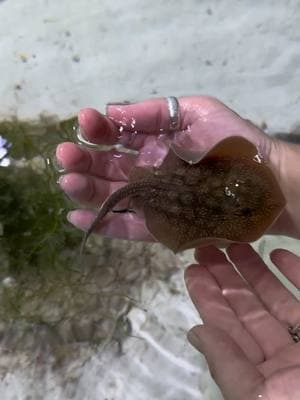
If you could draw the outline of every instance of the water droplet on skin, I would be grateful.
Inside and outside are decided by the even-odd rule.
[[[157,140],[160,141],[165,139],[166,137],[167,136],[163,133],[161,133],[157,136]]]
[[[121,139],[123,135],[122,136],[124,129],[123,125],[122,127],[121,125],[119,128],[118,126],[118,131],[119,133],[117,135],[117,139],[120,140]]]
[[[119,159],[123,157],[123,154],[118,153],[114,153],[113,156],[114,158],[118,158]]]
[[[131,138],[130,137],[131,141],[133,141],[137,135],[138,133],[138,132],[136,129],[133,133],[132,131]]]
[[[147,150],[143,151],[140,152],[140,157],[144,158],[143,159],[143,165],[150,166],[154,165],[153,164],[153,161],[151,156],[153,153],[153,151]]]
[[[125,114],[125,110],[121,107],[117,107],[117,111],[124,115]]]
[[[132,127],[130,128],[134,128],[136,124],[136,119],[134,118],[132,118],[130,126]]]
[[[192,129],[191,130],[191,125],[187,125],[186,130],[185,129],[186,133],[191,133]]]

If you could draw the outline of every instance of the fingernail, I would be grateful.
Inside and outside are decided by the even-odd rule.
[[[56,182],[59,186],[61,186],[65,175],[62,175],[61,177],[60,175]]]
[[[107,106],[114,105],[118,106],[118,105],[122,106],[123,105],[129,105],[133,103],[127,100],[123,100],[125,101],[115,102],[109,102],[108,101]]]
[[[108,102],[106,105],[106,114],[108,114],[108,108],[111,106],[125,106],[133,104],[135,104],[127,100],[123,100],[125,101],[117,102]]]
[[[201,340],[197,334],[196,333],[194,328],[190,330],[187,335],[187,338],[191,345],[197,349],[198,351],[202,352],[202,344]]]
[[[72,223],[72,216],[73,212],[71,211],[70,210],[67,214],[66,219],[67,217],[68,222]]]
[[[76,136],[80,143],[91,145],[92,144],[87,137],[85,131],[84,126],[85,126],[89,125],[90,115],[90,109],[83,109],[79,111],[78,116],[78,122],[76,130]]]
[[[82,123],[84,123],[85,115],[85,114],[84,110],[80,110],[78,114],[78,120],[77,127],[75,128],[77,139],[79,139],[79,141],[85,142],[87,141],[84,130],[82,126]]]
[[[64,168],[63,163],[61,158],[61,154],[63,150],[63,144],[59,144],[56,149],[56,151],[53,157],[52,158],[53,165],[55,169],[59,172],[64,172],[65,169]]]
[[[68,212],[66,217],[68,222],[70,223],[74,226],[80,229],[81,229],[82,218],[80,218],[80,210],[78,213],[78,210],[73,210]]]

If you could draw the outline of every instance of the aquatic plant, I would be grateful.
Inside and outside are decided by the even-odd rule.
[[[44,353],[45,349],[51,350],[55,358],[70,358],[75,350],[67,348],[75,343],[87,342],[96,346],[116,342],[120,345],[131,332],[131,325],[127,315],[139,299],[146,276],[157,277],[165,280],[174,270],[177,262],[157,244],[152,247],[143,243],[133,243],[96,237],[91,240],[98,245],[89,248],[89,252],[84,257],[84,274],[76,262],[82,235],[66,221],[66,214],[73,205],[64,195],[56,184],[59,173],[55,167],[54,152],[57,144],[64,141],[75,141],[74,129],[75,119],[60,122],[54,119],[43,118],[35,124],[16,121],[8,121],[0,122],[0,161],[6,160],[0,168],[0,335],[1,347],[15,351],[39,352]],[[159,251],[164,260],[163,264],[157,255]]]
[[[74,119],[59,123],[42,120],[40,126],[16,121],[8,121],[0,123],[0,133],[2,148],[6,150],[5,157],[1,159],[3,164],[0,168],[0,221],[1,225],[0,248],[2,263],[0,274],[7,273],[16,273],[22,269],[34,268],[40,272],[48,268],[65,268],[72,265],[74,261],[70,256],[70,250],[76,248],[80,234],[69,226],[66,221],[65,215],[70,206],[65,197],[59,190],[56,184],[57,172],[53,166],[53,157],[55,146],[59,142],[72,139],[72,127],[74,123]],[[6,259],[6,269],[3,271],[3,259]],[[5,159],[11,161],[4,163]]]

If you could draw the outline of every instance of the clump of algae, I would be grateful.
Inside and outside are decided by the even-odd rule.
[[[115,275],[113,271],[101,267],[95,254],[89,259],[90,263],[84,274],[80,273],[80,266],[76,265],[81,234],[66,222],[66,214],[72,206],[67,200],[56,184],[58,173],[54,166],[53,158],[56,145],[62,141],[74,141],[74,126],[76,122],[74,118],[60,122],[54,119],[43,118],[37,123],[21,122],[17,120],[0,122],[0,136],[11,144],[9,151],[10,165],[0,168],[0,338],[7,348],[26,350],[27,346],[37,348],[39,341],[43,348],[69,343],[87,342],[98,344],[109,338],[113,340],[115,329],[129,333],[127,317],[131,302],[115,282]],[[27,336],[35,339],[26,341]],[[116,306],[115,296],[119,300]]]
[[[0,246],[1,252],[8,260],[8,272],[15,274],[22,270],[35,269],[36,274],[48,268],[57,269],[71,265],[73,259],[66,260],[65,248],[71,250],[77,247],[80,234],[67,224],[65,216],[70,206],[56,185],[57,173],[53,165],[53,152],[56,144],[64,140],[70,140],[74,123],[74,118],[60,123],[54,123],[47,125],[48,121],[42,121],[40,126],[14,121],[0,123],[0,135],[11,143],[11,148],[9,156],[13,159],[11,165],[0,168],[0,221],[2,225],[2,234],[0,238]]]
[[[82,349],[100,349],[110,344],[119,352],[125,339],[131,336],[131,323],[128,315],[133,307],[140,306],[144,286],[156,279],[165,280],[180,268],[177,258],[159,244],[153,245],[93,237],[83,259],[84,268],[77,263],[82,234],[66,222],[66,214],[74,205],[67,200],[56,184],[59,173],[54,167],[55,145],[64,141],[74,141],[75,118],[64,121],[44,117],[36,123],[29,123],[16,120],[0,122],[0,136],[12,144],[9,150],[10,166],[0,166],[0,352],[0,377],[16,367],[20,361],[19,353],[26,354],[29,363],[34,363],[37,355],[40,360],[51,354],[54,367],[60,367],[77,357]],[[5,354],[10,354],[9,360]]]

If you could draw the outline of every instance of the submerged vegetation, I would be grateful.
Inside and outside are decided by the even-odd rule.
[[[54,166],[54,153],[56,144],[62,141],[75,139],[73,129],[75,121],[71,119],[60,123],[43,118],[38,125],[15,121],[7,121],[0,123],[0,136],[10,143],[8,154],[10,161],[9,165],[0,167],[0,218],[1,228],[0,245],[1,263],[0,274],[16,274],[21,270],[34,268],[38,274],[48,268],[54,269],[65,268],[72,265],[75,259],[71,257],[70,251],[78,246],[80,234],[66,223],[66,214],[70,205],[56,184],[57,172]]]
[[[74,118],[61,122],[51,119],[42,118],[39,123],[33,124],[17,121],[5,121],[0,124],[0,148],[2,144],[0,155],[0,338],[4,347],[19,350],[36,350],[39,346],[57,349],[57,345],[86,341],[97,344],[112,339],[121,321],[128,325],[126,318],[131,302],[120,290],[116,289],[114,272],[101,266],[95,257],[83,275],[76,264],[79,243],[82,235],[67,222],[66,215],[72,205],[66,198],[57,185],[59,173],[55,165],[55,148],[58,143],[65,141],[74,141],[75,137],[74,127],[76,123]]]
[[[58,187],[57,182],[60,171],[55,165],[55,148],[58,143],[77,140],[74,130],[76,123],[74,118],[63,122],[43,117],[38,123],[34,124],[17,121],[8,121],[0,122],[0,336],[1,348],[32,354],[47,349],[58,359],[71,357],[74,352],[72,346],[76,343],[86,342],[95,346],[118,342],[119,346],[131,332],[131,324],[127,314],[140,300],[143,286],[149,277],[167,279],[174,269],[176,264],[174,256],[162,249],[159,244],[152,246],[142,243],[137,243],[93,237],[91,241],[96,245],[90,247],[84,256],[84,271],[78,263],[79,246],[83,235],[68,223],[66,217],[67,213],[73,206]],[[7,367],[0,362],[0,376]],[[156,257],[159,250],[161,257]]]

